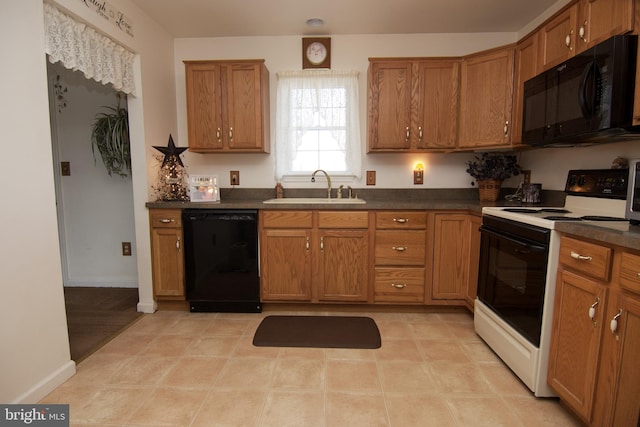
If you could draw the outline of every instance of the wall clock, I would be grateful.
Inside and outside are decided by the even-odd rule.
[[[323,68],[327,69],[330,68],[331,58],[331,38],[327,37],[322,38],[302,38],[302,58],[303,69],[316,68]]]

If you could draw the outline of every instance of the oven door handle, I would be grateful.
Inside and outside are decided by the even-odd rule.
[[[481,233],[486,233],[493,236],[497,238],[506,240],[512,243],[525,248],[531,252],[546,252],[548,249],[544,246],[530,244],[507,236],[496,232],[485,227],[481,226],[479,229]]]

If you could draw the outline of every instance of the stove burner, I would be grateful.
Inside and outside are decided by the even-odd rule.
[[[589,221],[626,221],[628,220],[624,218],[605,216],[599,216],[594,215],[590,216],[585,216],[581,217],[582,220]]]
[[[588,215],[580,217],[556,216],[547,216],[543,219],[554,221],[628,221],[624,218],[606,216]]]
[[[558,216],[557,216],[547,216],[543,219],[554,221],[580,221],[583,220],[579,217]]]
[[[566,209],[560,208],[543,208],[539,209],[533,208],[504,208],[503,210],[507,212],[518,213],[529,213],[531,214],[544,212],[547,213],[572,213]]]

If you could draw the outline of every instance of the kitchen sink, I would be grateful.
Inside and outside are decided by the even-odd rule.
[[[299,198],[292,197],[288,198],[277,198],[265,200],[264,199],[263,203],[268,204],[364,204],[367,202],[365,200],[357,198],[323,198],[319,197]]]

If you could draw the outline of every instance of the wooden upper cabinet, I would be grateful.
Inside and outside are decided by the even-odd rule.
[[[574,3],[543,25],[539,32],[540,36],[540,71],[548,69],[561,63],[575,55],[615,35],[626,33],[633,30],[634,0],[581,0]]]
[[[418,149],[454,149],[457,137],[457,125],[460,70],[460,60],[455,59],[447,60],[435,60],[417,62],[418,72],[418,90],[414,102],[418,102],[417,118],[412,121],[411,136]]]
[[[460,102],[460,120],[458,148],[469,149],[484,147],[498,147],[507,146],[510,142],[515,48],[509,47],[494,50],[466,57],[462,62],[461,73]]]
[[[400,59],[370,59],[368,81],[368,151],[373,152],[438,150],[455,148],[457,120],[458,93],[460,61],[456,59],[419,59],[404,58]]]
[[[411,122],[411,88],[412,66],[411,61],[371,61],[368,76],[368,151],[386,151],[407,150],[411,148],[409,136]]]
[[[515,57],[514,91],[511,138],[512,145],[519,145],[522,140],[523,102],[524,82],[532,78],[537,74],[539,45],[538,40],[539,34],[537,32],[517,43]]]
[[[543,25],[539,32],[540,54],[540,71],[548,69],[563,62],[573,56],[576,50],[576,33],[578,10],[578,4],[574,4]]]
[[[269,86],[268,73],[263,60],[249,61],[185,61],[185,69],[189,147],[190,151],[199,152],[269,152]]]
[[[626,33],[633,30],[633,22],[634,0],[581,0],[579,4],[579,10],[577,26],[576,51],[580,52],[593,46],[615,35]]]

